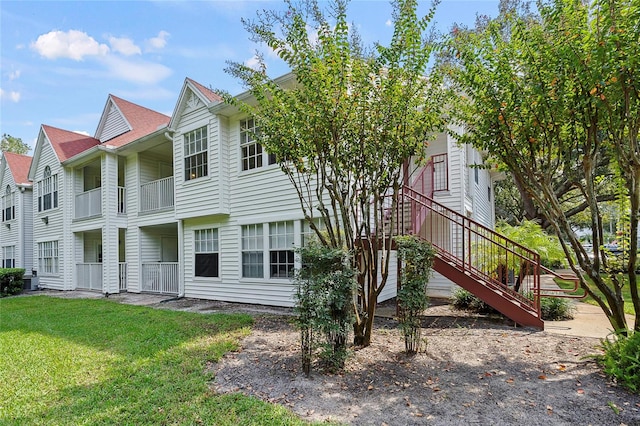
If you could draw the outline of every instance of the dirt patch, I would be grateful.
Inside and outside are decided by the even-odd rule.
[[[244,339],[240,351],[227,354],[216,367],[216,378],[212,386],[218,392],[241,392],[271,402],[285,405],[305,419],[320,421],[330,420],[356,425],[468,424],[495,425],[530,424],[576,425],[640,425],[640,397],[617,387],[606,378],[588,355],[598,353],[598,339],[555,335],[530,329],[515,328],[501,320],[460,313],[442,305],[429,308],[424,318],[422,335],[428,340],[427,351],[412,357],[404,355],[402,338],[395,321],[389,318],[377,318],[373,344],[354,353],[342,375],[325,375],[316,370],[309,379],[301,372],[298,335],[290,324],[291,316],[258,315],[252,334]]]

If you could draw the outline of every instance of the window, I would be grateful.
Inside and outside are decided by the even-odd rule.
[[[50,167],[46,165],[43,175],[43,179],[38,182],[38,211],[45,211],[58,207],[58,185],[57,174],[52,176]]]
[[[5,268],[15,268],[15,246],[6,246],[2,248],[2,267]]]
[[[293,247],[294,243],[294,226],[291,220],[286,222],[277,222],[269,224],[270,274],[270,278],[288,278],[293,276],[295,264]]]
[[[264,162],[264,156],[267,156],[266,162],[270,165],[276,163],[276,158],[274,154],[269,154],[264,151],[261,144],[257,140],[260,134],[260,129],[253,118],[248,118],[240,121],[240,141],[242,164],[242,170],[249,170],[262,167]]]
[[[246,225],[242,227],[242,276],[246,278],[263,278],[264,274],[263,263],[263,228],[261,224],[254,225]]]
[[[207,176],[208,174],[208,153],[207,130],[206,126],[184,134],[184,140],[185,174],[185,181]]]
[[[433,165],[433,191],[444,191],[448,190],[448,158],[446,153],[442,154],[437,154],[432,157]]]
[[[200,277],[219,277],[219,254],[218,229],[203,229],[194,231],[195,255],[195,276]]]
[[[302,246],[305,246],[311,241],[318,238],[316,233],[311,226],[307,220],[302,220],[302,233],[301,237]],[[323,220],[316,218],[314,222],[317,228],[324,232],[325,229],[325,225]]]
[[[3,199],[2,220],[7,221],[15,219],[15,204],[14,195],[11,190],[11,186],[7,185],[4,198]]]
[[[57,274],[59,270],[58,265],[59,265],[58,250],[58,241],[50,241],[38,243],[38,258],[39,272],[42,274]]]

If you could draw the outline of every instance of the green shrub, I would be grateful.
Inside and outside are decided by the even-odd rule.
[[[500,314],[499,312],[465,289],[459,288],[453,294],[453,299],[452,304],[455,309],[484,314]]]
[[[572,319],[574,319],[575,307],[569,300],[561,298],[543,297],[541,300],[541,309],[542,319],[549,321],[562,321]]]
[[[296,301],[295,310],[297,314],[296,324],[301,333],[302,361],[303,371],[309,376],[312,360],[316,347],[320,348],[318,355],[323,366],[330,371],[337,371],[342,369],[350,353],[348,349],[348,337],[354,318],[352,306],[356,288],[356,273],[350,262],[350,253],[342,249],[328,248],[313,240],[307,245],[297,250],[301,257],[303,267],[296,272],[295,280],[296,290]],[[321,340],[315,336],[322,336]]]
[[[640,393],[640,332],[635,332],[627,336],[618,335],[616,341],[611,341],[606,339],[602,341],[602,346],[604,354],[595,358],[603,368],[606,374],[610,376],[618,383],[635,393]]]
[[[412,354],[419,352],[421,341],[421,327],[420,316],[428,306],[429,302],[427,295],[427,286],[431,273],[435,251],[430,243],[415,236],[401,236],[395,238],[398,248],[398,255],[401,265],[400,285],[397,295],[399,306],[399,316],[400,326],[404,336],[406,352]]]
[[[0,268],[0,297],[4,297],[21,293],[23,289],[23,277],[26,269],[20,268]]]

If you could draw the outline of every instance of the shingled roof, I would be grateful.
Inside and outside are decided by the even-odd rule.
[[[18,185],[32,185],[28,178],[28,174],[32,158],[31,156],[23,155],[9,152],[5,152],[3,155],[7,165],[13,177],[14,182]]]
[[[89,136],[66,130],[61,129],[46,125],[42,125],[42,128],[45,134],[52,146],[60,162],[62,162],[84,151],[100,144],[99,140]]]
[[[131,128],[132,129],[104,142],[105,145],[109,145],[115,147],[120,147],[139,139],[154,132],[163,127],[167,126],[170,120],[170,117],[160,113],[125,100],[113,95],[109,96]]]

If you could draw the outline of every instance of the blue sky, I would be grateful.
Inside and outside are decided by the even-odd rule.
[[[250,41],[239,19],[256,17],[256,10],[283,8],[283,2],[269,1],[218,0],[210,1],[22,1],[2,0],[0,4],[0,133],[19,137],[33,148],[41,123],[93,135],[109,93],[171,116],[185,77],[189,77],[208,87],[224,89],[234,94],[244,91],[237,81],[223,71],[227,60],[250,63],[257,49],[265,54],[269,75],[276,77],[289,71],[283,62],[263,48]],[[388,41],[392,34],[390,2],[384,0],[352,0],[349,6],[349,19],[358,29],[365,44]],[[477,14],[497,15],[498,0],[443,0],[437,8],[434,24],[442,31],[448,30],[453,23],[472,25]],[[426,13],[431,3],[420,1],[419,12]]]

